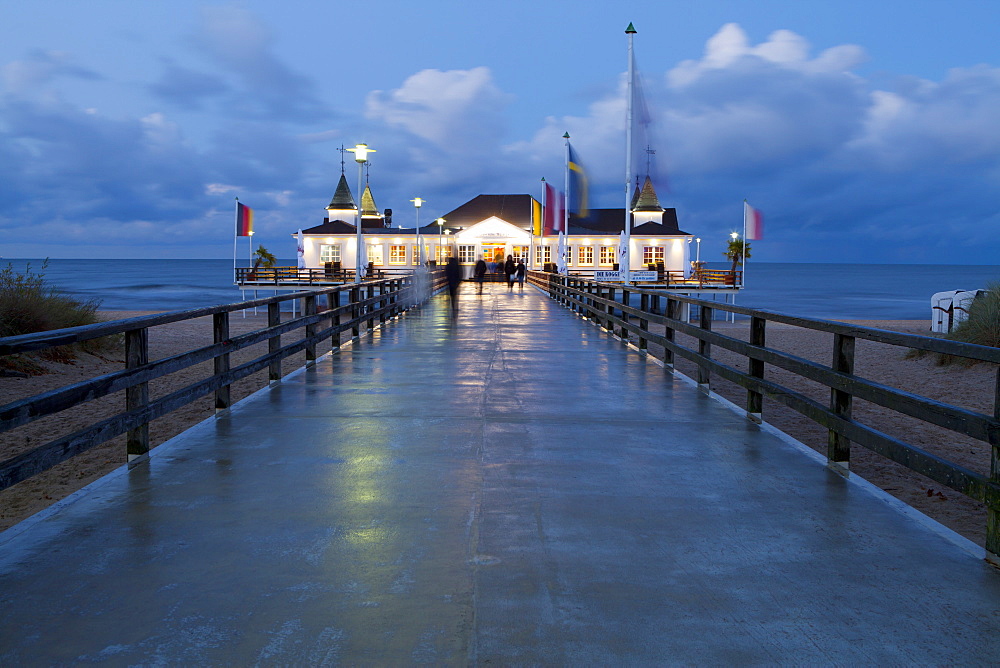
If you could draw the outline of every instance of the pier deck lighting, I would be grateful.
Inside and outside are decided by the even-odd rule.
[[[735,240],[739,238],[739,233],[735,231],[730,233],[731,238],[735,241]]]
[[[418,248],[417,263],[418,267],[424,267],[424,251],[420,229],[419,220],[419,211],[424,201],[420,196],[409,200],[414,203],[415,208],[416,232],[417,250]]]
[[[442,238],[443,226],[446,221],[442,218],[438,218],[435,222],[439,225],[439,240],[437,256],[437,261],[443,261]]]
[[[700,237],[695,239],[696,245],[696,263],[700,262],[700,245],[701,241]]]
[[[359,143],[354,148],[346,150],[355,153],[355,159],[359,166],[358,197],[358,201],[356,213],[356,282],[361,282],[363,278],[365,259],[363,252],[365,248],[363,243],[361,213],[361,199],[363,191],[363,169],[364,165],[367,161],[367,155],[376,151],[369,148],[367,144],[363,143]]]

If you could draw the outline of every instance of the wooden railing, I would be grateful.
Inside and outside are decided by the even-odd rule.
[[[694,363],[699,386],[708,392],[716,375],[746,389],[746,415],[754,421],[761,422],[765,397],[793,409],[828,430],[827,460],[832,467],[845,471],[850,461],[850,446],[853,442],[986,505],[987,509],[986,548],[993,555],[1000,555],[1000,367],[997,367],[992,415],[981,413],[887,386],[854,373],[855,342],[860,339],[928,353],[937,353],[1000,366],[1000,349],[948,340],[798,317],[614,284],[605,284],[548,273],[530,272],[529,280],[559,302],[621,338],[634,337],[643,351],[652,343],[662,346],[664,364],[672,371],[677,357]],[[991,468],[988,477],[967,469],[859,421],[851,412],[855,398],[989,444],[991,451]],[[767,346],[767,324],[780,323],[833,335],[830,365],[820,364]],[[786,371],[830,389],[828,405],[765,377],[765,364]],[[750,318],[749,343],[712,330],[715,310]],[[712,357],[716,346],[747,359],[747,372]],[[700,312],[697,325],[687,322],[681,315],[692,305]],[[696,347],[685,347],[677,342],[675,333],[687,334],[697,342]],[[650,332],[650,324],[663,326],[663,334]],[[632,306],[638,295],[639,307]]]
[[[211,307],[186,310],[11,337],[0,338],[0,356],[41,350],[115,335],[124,337],[125,369],[0,406],[0,434],[80,404],[125,390],[125,411],[0,463],[0,490],[5,489],[116,436],[126,433],[126,453],[130,465],[146,456],[150,448],[148,423],[213,392],[217,411],[231,407],[230,386],[236,381],[267,368],[269,381],[281,380],[281,360],[303,350],[308,364],[316,359],[317,344],[329,338],[334,348],[340,347],[340,334],[350,330],[353,337],[398,314],[445,285],[444,271],[428,272],[426,285],[417,285],[413,276],[356,283]],[[212,315],[214,336],[212,344],[151,362],[149,358],[148,332],[155,327],[194,319]],[[149,400],[149,382],[206,361],[213,361],[213,375],[154,400]],[[266,328],[230,337],[230,314],[266,306],[268,319]],[[266,340],[268,352],[237,366],[230,366],[231,354]],[[302,315],[282,322],[281,304],[294,300],[303,300]]]
[[[301,268],[288,266],[265,268],[241,267],[235,268],[235,283],[240,284],[267,285],[272,284],[312,285],[355,281],[355,269],[315,268]],[[376,280],[398,275],[404,275],[412,273],[412,269],[401,268],[394,270],[388,270],[380,268],[375,268],[366,272],[366,280]]]

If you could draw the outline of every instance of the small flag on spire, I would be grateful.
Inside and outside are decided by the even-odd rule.
[[[253,232],[253,210],[241,203],[237,203],[236,222],[236,236],[252,236]]]

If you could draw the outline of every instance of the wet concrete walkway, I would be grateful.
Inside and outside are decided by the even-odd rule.
[[[107,477],[53,510],[0,535],[0,665],[103,664],[107,665],[718,664],[984,664],[1000,658],[1000,571],[775,436],[767,433],[530,289],[521,294],[493,284],[481,298],[465,285],[459,316],[452,320],[442,297],[177,438],[157,450],[149,466]]]

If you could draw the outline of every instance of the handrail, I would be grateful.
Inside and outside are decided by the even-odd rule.
[[[35,351],[116,335],[124,335],[126,368],[0,406],[0,434],[86,402],[125,390],[126,411],[49,442],[0,463],[0,491],[7,488],[114,437],[127,433],[126,453],[131,466],[145,457],[151,448],[148,433],[149,422],[214,391],[216,411],[231,407],[230,386],[235,382],[267,367],[269,381],[281,380],[281,360],[305,350],[307,364],[315,363],[317,345],[329,338],[338,349],[341,333],[351,330],[352,338],[375,328],[375,320],[384,323],[445,286],[444,271],[428,271],[425,293],[415,274],[316,289],[222,305],[175,311],[43,332],[0,338],[0,356]],[[211,315],[213,319],[213,343],[153,362],[148,361],[148,331],[155,327]],[[213,361],[214,371],[209,376],[154,401],[148,398],[148,382],[207,361]],[[235,312],[266,306],[269,320],[266,327],[234,337],[229,336],[229,315]],[[269,352],[230,369],[231,354],[267,340]],[[295,300],[304,301],[303,315],[282,322],[280,304]],[[298,338],[290,342],[280,339],[292,333]]]
[[[828,432],[827,461],[835,470],[847,471],[850,461],[850,446],[853,442],[988,506],[986,549],[994,555],[1000,554],[1000,366],[997,371],[992,415],[981,413],[880,384],[854,373],[854,349],[858,339],[1000,365],[998,348],[779,313],[711,301],[629,285],[595,282],[578,277],[531,271],[528,280],[558,302],[624,340],[635,335],[639,348],[647,353],[650,342],[663,347],[663,364],[673,373],[677,356],[696,364],[698,387],[710,392],[714,375],[732,382],[746,389],[746,417],[758,423],[763,420],[764,397],[784,405],[825,427]],[[992,466],[989,476],[973,472],[862,422],[851,410],[856,398],[988,444],[992,450]],[[766,346],[766,324],[779,323],[833,334],[832,360],[827,366]],[[774,366],[830,389],[829,405],[765,377],[765,365]],[[712,314],[717,311],[750,317],[750,342],[743,341],[712,330]],[[712,350],[716,346],[746,358],[748,370],[743,371],[713,358]],[[688,306],[697,306],[700,312],[698,324],[688,323],[681,315]],[[674,334],[679,332],[694,338],[697,344],[689,348],[678,343]],[[650,331],[650,324],[663,326],[663,334]],[[632,295],[639,295],[639,307],[634,306]]]

